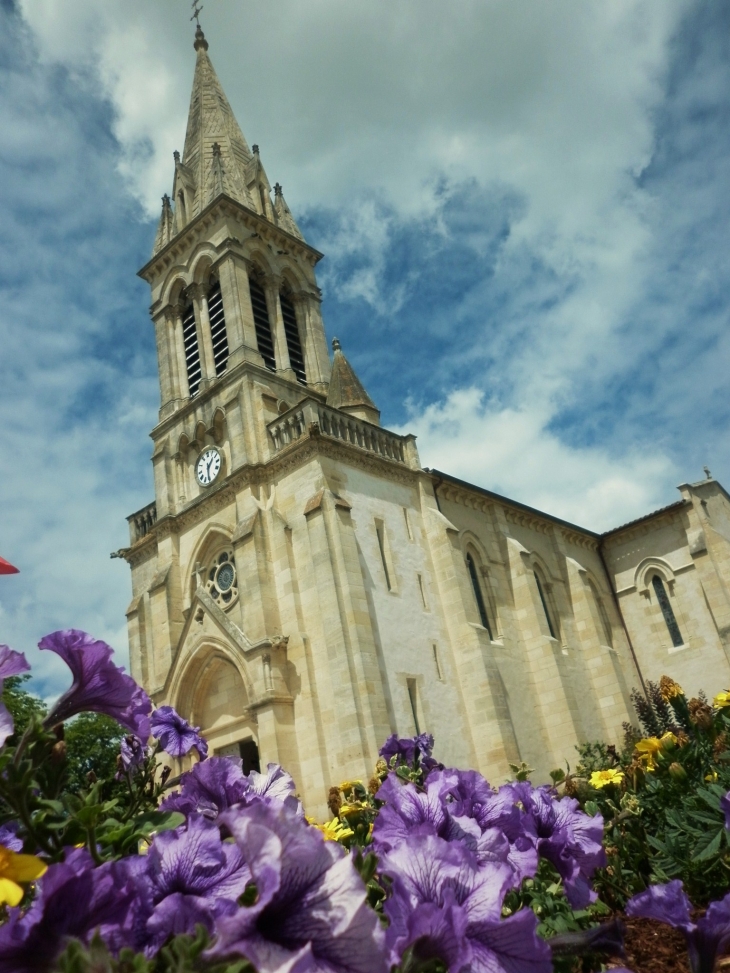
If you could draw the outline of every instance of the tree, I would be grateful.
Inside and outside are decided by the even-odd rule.
[[[115,775],[117,757],[120,751],[120,743],[126,732],[116,721],[105,715],[88,712],[79,714],[65,726],[65,739],[67,747],[68,771],[68,789],[73,792],[83,789],[88,789],[89,783],[88,775],[92,773],[99,779],[111,780]]]

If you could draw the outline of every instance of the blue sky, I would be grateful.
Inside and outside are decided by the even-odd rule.
[[[328,334],[339,337],[390,427],[417,432],[423,465],[438,467],[594,529],[606,529],[674,499],[676,483],[701,478],[703,464],[730,485],[728,447],[730,267],[730,4],[680,0],[554,0],[461,0],[456,7],[434,0],[253,4],[239,0],[208,0],[203,18],[213,60],[249,142],[258,142],[271,182],[279,180],[310,242],[327,254],[319,269]],[[39,690],[51,695],[65,685],[64,667],[33,648],[45,632],[74,625],[108,640],[125,660],[129,570],[108,554],[127,543],[125,516],[152,499],[149,431],[155,423],[158,390],[146,286],[134,275],[150,253],[160,196],[171,187],[173,149],[182,147],[194,56],[186,1],[0,0],[0,296],[0,439],[5,469],[0,481],[0,552],[23,569],[19,576],[0,580],[0,640],[29,653]]]

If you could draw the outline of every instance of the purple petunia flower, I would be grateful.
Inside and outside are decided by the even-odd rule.
[[[247,776],[243,774],[241,760],[229,757],[212,757],[197,764],[181,777],[181,790],[168,796],[161,806],[163,810],[175,810],[187,815],[194,811],[214,820],[222,811],[231,807],[260,800],[266,803],[287,805],[298,816],[303,817],[303,810],[299,801],[294,797],[295,785],[293,779],[278,764],[269,764],[265,774],[253,771]]]
[[[104,642],[96,640],[86,633],[72,629],[52,633],[41,640],[38,648],[55,652],[66,662],[73,674],[73,684],[60,698],[44,722],[46,726],[54,726],[81,712],[98,712],[113,718],[131,733],[146,741],[150,734],[149,714],[152,707],[150,699],[131,677],[111,662],[112,648]]]
[[[200,727],[193,727],[170,706],[166,705],[156,709],[151,718],[151,732],[160,742],[164,751],[173,757],[180,757],[188,753],[194,747],[202,760],[207,756],[208,748],[207,742],[199,735]]]
[[[23,841],[18,837],[17,833],[21,824],[17,821],[10,821],[0,826],[0,845],[14,852],[21,852],[23,847]]]
[[[2,692],[3,683],[5,679],[29,670],[29,665],[23,654],[11,649],[6,645],[0,645],[0,692]],[[11,736],[14,730],[14,724],[12,716],[3,702],[0,700],[0,747]]]
[[[210,932],[216,917],[236,911],[236,899],[244,892],[251,877],[250,870],[237,846],[229,842],[222,842],[218,826],[200,815],[192,814],[185,826],[158,835],[153,841],[148,855],[134,860],[135,877],[139,894],[134,925],[137,932],[135,945],[150,955],[171,935],[194,932],[195,924],[201,924]]]
[[[533,876],[537,869],[538,857],[533,838],[525,835],[517,825],[520,811],[511,802],[506,810],[504,799],[498,799],[481,775],[474,773],[473,783],[478,787],[479,801],[461,795],[461,799],[455,799],[454,793],[463,782],[458,777],[473,772],[441,771],[430,775],[422,789],[403,783],[394,775],[389,775],[378,791],[378,799],[385,802],[374,821],[373,842],[378,853],[392,849],[413,835],[435,835],[449,841],[459,841],[466,845],[475,856],[478,863],[508,863],[514,872],[513,886],[520,885],[524,878]],[[491,802],[497,810],[492,820],[486,810]],[[511,821],[513,828],[504,827]]]
[[[87,943],[97,929],[113,952],[130,943],[128,923],[136,893],[130,877],[128,859],[95,867],[90,855],[83,848],[68,852],[65,862],[52,865],[38,882],[36,899],[24,915],[17,909],[10,909],[10,920],[0,927],[0,973],[49,973],[70,936]]]
[[[0,645],[0,681],[12,676],[17,675],[30,670],[30,666],[25,658],[24,654],[11,649],[6,645]]]
[[[143,765],[149,754],[149,750],[136,735],[132,734],[123,737],[120,744],[120,752],[117,763],[121,765],[119,772],[115,775],[117,780],[123,780],[126,774],[134,774],[139,767]]]
[[[198,813],[210,819],[215,819],[219,813],[241,802],[250,788],[250,783],[241,770],[242,760],[229,757],[212,757],[198,763],[181,777],[181,790],[170,795],[161,804],[161,809],[178,811],[184,814]]]
[[[599,813],[592,817],[581,811],[577,800],[567,797],[557,800],[547,786],[535,788],[527,781],[503,786],[499,791],[511,794],[515,803],[521,803],[526,812],[524,828],[533,830],[536,846],[540,856],[551,862],[563,880],[566,897],[574,910],[584,908],[598,897],[591,887],[591,880],[594,870],[607,864],[603,843],[603,819]]]
[[[249,865],[257,892],[256,902],[216,921],[217,941],[209,952],[214,957],[244,956],[262,973],[273,973],[283,970],[302,973],[387,973],[383,932],[376,914],[367,904],[365,886],[344,849],[335,842],[325,842],[317,830],[308,826],[285,807],[257,801],[248,807],[226,811],[220,820],[231,833]]]
[[[406,764],[414,768],[418,756],[422,768],[427,772],[438,766],[437,762],[431,757],[434,741],[432,734],[422,733],[413,738],[399,738],[394,734],[389,737],[379,751],[379,755],[391,766],[391,762],[395,757],[395,766]]]
[[[450,843],[434,836],[413,836],[382,857],[379,870],[392,881],[392,892],[385,904],[385,912],[390,924],[387,931],[390,964],[398,964],[406,949],[412,949],[419,960],[441,959],[448,969],[492,973],[552,973],[550,948],[536,933],[538,921],[532,910],[524,909],[505,919],[501,917],[502,899],[514,880],[511,868],[505,864],[480,866],[467,848],[458,842]]]
[[[691,904],[683,889],[683,883],[678,879],[663,885],[654,885],[630,899],[626,906],[626,914],[658,920],[680,930],[685,936],[692,973],[713,973],[717,958],[725,953],[730,944],[730,893],[719,901],[711,903],[704,916],[695,923],[690,918]]]

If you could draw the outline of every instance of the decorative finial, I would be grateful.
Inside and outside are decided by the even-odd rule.
[[[252,146],[252,150],[255,155],[259,155],[259,144],[255,144]]]
[[[340,342],[338,338],[334,337],[332,340],[332,346],[334,351],[338,351],[342,349],[341,348]]]
[[[202,30],[198,24],[195,35],[194,48],[198,52],[201,48],[207,52],[209,46],[204,34]]]
[[[712,479],[712,475],[708,467],[704,466],[703,468],[705,475],[708,480]]]
[[[180,163],[180,155],[179,151],[175,150],[173,154],[174,158],[174,161],[176,165]]]
[[[193,0],[191,5],[192,7],[193,13],[190,20],[195,20],[198,27],[200,29],[199,16],[204,8],[203,6],[199,6],[199,0]]]
[[[274,189],[275,193],[275,196],[278,197],[283,195],[283,189],[281,185],[277,182],[275,185]]]

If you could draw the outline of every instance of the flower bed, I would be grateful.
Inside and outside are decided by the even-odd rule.
[[[0,897],[5,913],[0,929],[0,973],[389,973],[586,973],[607,969],[671,973],[678,943],[687,946],[692,973],[711,973],[730,942],[730,904],[727,857],[725,732],[729,699],[689,701],[669,679],[638,707],[648,735],[639,738],[630,727],[624,752],[600,745],[584,748],[577,772],[555,771],[551,786],[533,786],[527,766],[515,767],[515,780],[494,788],[476,771],[447,768],[435,761],[430,736],[386,740],[371,780],[343,782],[329,791],[330,821],[307,819],[290,776],[277,765],[245,775],[238,760],[210,756],[199,732],[167,705],[154,710],[144,691],[111,661],[111,648],[74,629],[45,637],[39,645],[63,657],[74,679],[48,715],[32,711],[24,730],[16,734],[11,711],[0,703]],[[97,778],[92,769],[86,786],[71,788],[64,723],[86,712],[111,715],[123,728],[114,780]],[[0,680],[28,670],[24,657],[4,646],[0,648]],[[173,780],[161,755],[182,756],[193,751],[200,758],[190,771]],[[693,912],[682,881],[699,907],[711,901],[704,913]],[[620,911],[630,918],[627,954]],[[672,928],[662,938],[654,933],[657,919]]]

